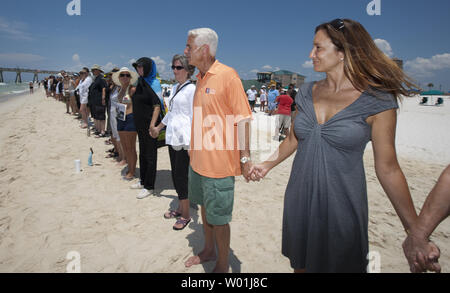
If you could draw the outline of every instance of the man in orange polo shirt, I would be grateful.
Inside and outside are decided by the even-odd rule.
[[[200,72],[197,76],[198,80],[194,100],[194,110],[191,135],[189,180],[189,201],[200,205],[205,237],[205,247],[198,255],[190,257],[185,263],[186,268],[208,261],[217,260],[213,272],[228,272],[229,268],[228,258],[230,246],[230,226],[234,197],[234,188],[235,176],[243,175],[245,179],[249,180],[251,164],[250,160],[249,139],[251,112],[240,78],[234,69],[222,64],[215,59],[218,41],[218,36],[214,31],[208,28],[189,30],[187,44],[184,52],[188,59],[190,64],[196,66]],[[215,245],[219,253],[216,257]]]

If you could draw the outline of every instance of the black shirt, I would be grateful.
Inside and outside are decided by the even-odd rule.
[[[295,101],[291,104],[291,111],[294,112],[295,112],[296,108],[295,98],[296,98],[297,93],[295,89],[291,89],[288,91],[288,95]]]
[[[93,82],[89,88],[88,103],[91,105],[102,105],[102,96],[103,88],[107,87],[106,81],[103,79],[101,75],[98,75]]]
[[[153,114],[155,105],[160,107],[160,101],[157,95],[144,79],[140,77],[137,85],[135,94],[132,97],[133,113],[135,125],[137,129],[148,130]],[[157,125],[161,122],[160,115],[155,125]]]

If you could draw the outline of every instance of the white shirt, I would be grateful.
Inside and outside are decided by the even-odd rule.
[[[249,102],[250,101],[255,101],[256,99],[257,91],[255,90],[249,89],[247,92]]]
[[[93,81],[90,75],[81,82],[80,83],[77,88],[79,89],[80,100],[84,100],[87,101],[89,92],[89,88]]]
[[[260,101],[266,101],[267,97],[267,92],[263,89],[261,89],[260,92]]]
[[[60,94],[60,89],[59,88],[60,82],[58,82],[56,88],[56,94]]]
[[[168,105],[167,103],[168,110],[167,114],[163,117],[162,123],[167,126],[165,138],[168,145],[175,146],[189,146],[191,137],[191,129],[193,114],[193,102],[196,86],[192,83],[183,87],[179,93],[174,96],[178,89],[190,81],[186,81],[183,85],[176,84],[172,89]]]

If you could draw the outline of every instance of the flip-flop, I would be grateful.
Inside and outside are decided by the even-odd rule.
[[[172,210],[169,210],[169,212],[167,212],[164,214],[164,218],[167,219],[177,218],[181,216],[182,214]]]
[[[110,153],[106,156],[104,157],[107,158],[114,158],[119,156],[119,153],[112,152],[114,153]]]
[[[173,227],[174,230],[178,231],[182,230],[190,223],[191,219],[192,218],[188,219],[185,219],[181,217],[176,221],[176,223],[175,224]],[[175,227],[176,224],[182,224],[182,227],[181,228]]]

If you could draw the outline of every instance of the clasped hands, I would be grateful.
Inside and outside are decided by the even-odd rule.
[[[433,242],[428,239],[424,237],[419,236],[414,233],[410,233],[402,244],[404,252],[410,266],[410,271],[413,273],[419,273],[429,271],[433,271],[440,274],[441,268],[438,262],[440,255],[440,250]]]
[[[157,139],[161,130],[159,126],[157,127],[150,125],[149,130],[149,135],[153,138]]]
[[[248,162],[244,164],[241,164],[242,174],[246,181],[247,182],[254,181],[259,181],[265,177],[269,171],[270,170],[264,163],[258,164],[253,164],[250,162]]]

